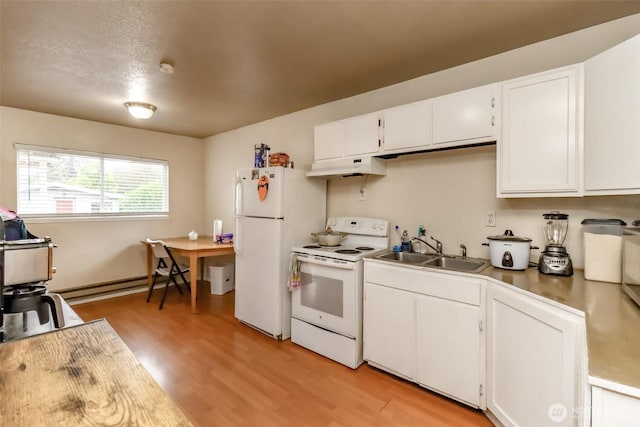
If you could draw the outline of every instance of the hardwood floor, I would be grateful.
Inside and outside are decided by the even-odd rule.
[[[278,342],[238,322],[234,315],[234,292],[222,296],[210,295],[207,283],[202,283],[198,293],[198,314],[191,315],[188,294],[180,295],[170,287],[163,310],[158,310],[160,291],[155,292],[149,304],[145,303],[146,293],[72,306],[85,321],[105,317],[144,366],[195,426],[490,426],[488,419],[481,413],[364,364],[355,371],[287,341]]]

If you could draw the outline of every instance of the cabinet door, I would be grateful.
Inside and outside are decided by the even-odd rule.
[[[365,154],[374,154],[378,152],[379,148],[379,114],[376,112],[343,120],[345,135],[345,145],[344,152],[345,156],[355,156]]]
[[[592,413],[591,422],[592,427],[605,427],[609,426],[622,427],[637,427],[640,419],[640,399],[627,395],[593,386],[592,389]]]
[[[480,406],[481,362],[480,351],[480,307],[461,303],[444,299],[426,296],[418,296],[416,306],[416,345],[417,359],[416,364],[417,380],[420,384],[477,407]]]
[[[363,321],[364,329],[363,333],[364,359],[401,376],[407,379],[415,379],[415,319],[414,298],[413,294],[365,282],[364,317]]]
[[[501,85],[502,107],[502,127],[501,138],[498,144],[498,196],[504,197],[577,196],[581,195],[581,170],[582,136],[581,129],[582,106],[581,83],[582,65],[577,65],[506,82]]]
[[[534,427],[549,426],[572,426],[581,425],[582,407],[578,397],[581,383],[579,378],[578,331],[579,318],[559,309],[523,296],[497,285],[490,285],[487,292],[487,350],[487,408],[506,426]]]
[[[494,122],[495,84],[491,84],[439,97],[433,100],[433,144],[447,144],[456,145],[495,140]]]
[[[596,194],[636,194],[640,192],[640,34],[600,54],[585,62],[585,163],[584,167],[585,193]]]
[[[432,100],[424,101],[403,105],[383,111],[383,152],[404,152],[413,151],[428,147],[431,143],[432,137]]]
[[[344,126],[342,122],[338,121],[314,126],[314,161],[321,160],[340,158],[344,156]]]

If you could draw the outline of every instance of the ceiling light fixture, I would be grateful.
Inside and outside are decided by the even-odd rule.
[[[167,62],[161,62],[159,66],[159,70],[163,73],[168,74],[173,74],[174,72],[174,67],[171,63]]]
[[[133,117],[141,119],[146,119],[150,118],[157,109],[157,107],[153,105],[148,103],[138,102],[127,102],[123,103]]]

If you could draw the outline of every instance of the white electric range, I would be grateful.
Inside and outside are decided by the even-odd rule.
[[[292,291],[292,313],[291,338],[293,342],[355,369],[362,363],[362,307],[363,285],[363,257],[386,252],[389,244],[389,228],[388,221],[381,219],[357,217],[329,217],[327,224],[334,232],[347,233],[338,246],[305,245],[292,248],[300,264],[300,277],[302,285]]]

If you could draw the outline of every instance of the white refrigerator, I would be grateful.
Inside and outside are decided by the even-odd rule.
[[[310,232],[324,231],[326,215],[326,181],[307,177],[305,171],[281,167],[238,170],[236,174],[234,247],[235,251],[235,317],[242,322],[278,339],[284,340],[290,338],[291,322],[291,295],[288,289],[288,276],[291,247],[311,241]]]

